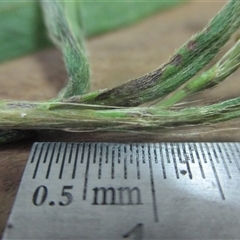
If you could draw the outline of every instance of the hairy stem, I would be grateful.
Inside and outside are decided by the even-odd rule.
[[[230,37],[240,26],[240,0],[231,0],[208,25],[203,31],[191,38],[189,42],[179,49],[169,61],[156,70],[137,79],[128,82],[118,87],[108,90],[104,90],[98,93],[97,92],[90,97],[78,96],[68,99],[69,102],[81,102],[106,105],[119,106],[136,106],[149,101],[162,98],[178,88],[182,84],[186,82],[205,66],[211,60]]]
[[[47,27],[49,36],[62,52],[68,74],[68,81],[67,85],[59,95],[64,98],[83,94],[87,92],[90,86],[89,82],[90,72],[83,39],[83,34],[79,10],[81,2],[77,1],[71,2],[61,2],[56,0],[46,1],[42,0],[41,2],[44,15],[45,22]]]
[[[99,130],[116,131],[141,130],[156,131],[156,129],[167,128],[174,126],[199,125],[203,125],[212,124],[240,117],[240,98],[236,98],[227,101],[202,107],[193,107],[189,108],[172,110],[158,109],[156,107],[140,108],[127,108],[95,110],[93,109],[84,109],[81,104],[72,104],[67,110],[65,105],[60,102],[58,103],[38,103],[18,102],[0,101],[0,128],[4,130],[15,129],[60,129],[64,130],[71,129],[74,131],[95,131]]]
[[[210,88],[220,83],[224,80],[235,71],[239,68],[240,64],[240,39],[217,63],[210,69],[199,76],[190,80],[186,85],[177,90],[172,94],[170,94],[167,98],[154,105],[160,107],[168,107],[188,97],[194,93]]]

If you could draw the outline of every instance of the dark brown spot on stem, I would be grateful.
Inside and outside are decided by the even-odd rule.
[[[162,69],[159,69],[155,71],[147,74],[137,79],[132,80],[122,85],[115,88],[109,90],[98,95],[95,99],[95,101],[102,101],[106,104],[107,103],[112,105],[121,106],[134,106],[141,102],[139,99],[139,91],[144,91],[154,86],[162,75]]]
[[[187,45],[187,49],[192,51],[196,50],[197,46],[197,42],[194,40],[190,40],[192,41],[189,41]]]
[[[179,66],[182,62],[182,55],[180,54],[175,55],[170,61],[169,64],[176,65],[174,66]]]

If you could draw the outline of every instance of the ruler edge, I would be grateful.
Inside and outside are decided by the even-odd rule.
[[[14,208],[16,200],[17,202],[17,197],[19,193],[21,184],[22,184],[24,174],[25,174],[27,163],[32,159],[34,151],[35,150],[41,145],[39,144],[49,144],[53,145],[57,143],[66,143],[66,145],[77,144],[81,145],[86,144],[98,144],[123,145],[143,145],[148,146],[151,144],[174,144],[178,145],[183,144],[183,145],[190,144],[201,144],[199,145],[206,144],[212,144],[210,145],[219,144],[228,144],[226,145],[232,144],[230,143],[239,145],[238,148],[240,152],[240,140],[239,142],[235,141],[227,141],[229,142],[224,141],[204,142],[205,141],[199,142],[186,142],[188,141],[180,142],[181,141],[173,142],[168,141],[158,142],[94,142],[88,142],[90,141],[84,142],[66,142],[62,141],[56,142],[44,142],[40,141],[42,142],[34,142],[31,147],[28,158],[27,158],[21,180],[19,183],[18,189],[15,195],[15,198],[11,207],[11,210],[9,211],[7,220],[5,226],[4,230],[2,233],[1,240],[9,239],[5,237],[9,228],[8,226],[10,218],[11,220],[12,211]]]

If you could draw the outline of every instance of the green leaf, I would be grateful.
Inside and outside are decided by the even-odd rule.
[[[83,15],[85,28],[87,36],[90,36],[103,33],[117,28],[122,27],[135,22],[154,13],[165,10],[178,4],[185,0],[170,0],[146,1],[136,0],[122,1],[116,0],[104,1],[98,0],[100,1],[91,1],[85,2],[84,7]]]
[[[10,1],[0,0],[0,62],[24,55],[46,47],[51,45],[46,34],[41,11],[38,1]],[[185,0],[172,0],[167,1],[163,0],[153,1],[141,1],[137,0],[125,1],[118,1],[112,0],[110,1],[82,1],[84,10],[83,15],[84,26],[86,35],[88,37],[106,32],[135,22],[158,11],[167,9]]]
[[[0,62],[6,60],[26,54],[37,50],[50,45],[50,43],[44,33],[45,29],[41,14],[40,6],[34,2],[29,1],[27,2],[7,2],[3,0],[0,0],[0,58]]]

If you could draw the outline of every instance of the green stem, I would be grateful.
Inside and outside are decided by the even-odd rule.
[[[86,93],[88,90],[90,85],[89,82],[90,73],[89,66],[84,45],[83,36],[79,15],[80,14],[75,12],[80,9],[79,4],[80,6],[81,2],[77,1],[66,3],[55,0],[47,1],[41,0],[44,16],[45,22],[47,27],[49,36],[57,46],[61,49],[64,59],[66,67],[68,74],[68,83],[64,90],[60,94],[62,98],[65,98]]]
[[[95,104],[118,106],[136,106],[149,101],[162,98],[178,88],[182,84],[186,82],[205,66],[211,60],[230,37],[240,26],[240,0],[231,0],[213,20],[209,24],[202,32],[191,38],[189,42],[179,49],[169,61],[158,69],[137,79],[128,82],[118,87],[108,90],[101,91],[92,98],[85,99],[85,97],[79,96],[72,99],[71,98],[67,101],[74,102],[83,102]]]
[[[0,129],[4,130],[15,129],[20,129],[24,130],[33,129],[57,129],[66,130],[70,129],[74,131],[95,131],[99,130],[116,131],[126,131],[133,130],[137,131],[142,130],[155,131],[158,129],[168,128],[173,126],[202,125],[207,125],[229,120],[235,118],[240,117],[240,97],[223,102],[202,107],[194,107],[183,109],[170,110],[158,109],[154,107],[146,108],[127,108],[95,110],[93,109],[84,109],[81,104],[73,104],[68,110],[62,102],[52,104],[48,102],[42,103],[15,102],[3,101],[0,102]]]
[[[240,40],[221,58],[222,59],[210,69],[199,76],[190,80],[187,84],[176,91],[168,97],[154,106],[161,107],[168,107],[188,97],[194,93],[196,93],[202,90],[205,90],[214,86],[220,83],[224,80],[235,71],[239,68],[240,64]]]

